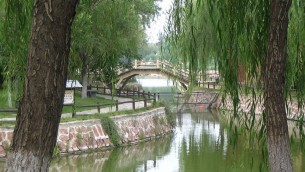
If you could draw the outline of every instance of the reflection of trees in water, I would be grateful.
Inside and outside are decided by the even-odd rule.
[[[234,137],[234,132],[227,131],[218,121],[218,116],[210,113],[204,113],[198,114],[192,114],[191,117],[194,124],[191,125],[202,124],[200,136],[199,138],[197,129],[192,129],[187,136],[184,136],[182,140],[181,149],[179,156],[181,171],[193,172],[202,171],[267,171],[266,163],[263,162],[264,160],[261,155],[262,151],[253,147],[251,148],[247,145],[248,138],[245,136]],[[228,139],[232,140],[236,139],[236,142],[228,142]]]
[[[73,171],[85,171],[89,172],[94,171],[100,171],[102,168],[105,162],[108,158],[110,153],[108,150],[104,152],[85,153],[74,155],[65,155],[60,157],[53,160],[49,169],[50,172],[55,172],[62,171],[66,172]]]
[[[85,171],[89,172],[93,171],[114,172],[122,172],[133,171],[138,166],[144,164],[149,160],[153,160],[156,164],[157,157],[163,156],[168,153],[170,149],[170,145],[172,138],[170,135],[163,138],[156,139],[148,142],[140,143],[136,145],[127,146],[118,148],[108,151],[104,152],[92,153],[84,153],[77,155],[71,155],[63,156],[58,159],[53,160],[50,168],[50,172],[61,171]]]
[[[170,149],[170,145],[172,138],[172,136],[166,136],[163,138],[161,138],[136,145],[128,146],[120,148],[114,149],[111,154],[109,158],[105,163],[103,167],[103,172],[112,172],[110,171],[122,172],[135,171],[137,167],[144,165],[143,166],[144,170],[147,169],[147,161],[153,160],[154,166],[156,166],[156,163],[157,157],[161,157],[168,153]]]
[[[181,130],[180,137],[178,137],[179,131],[175,137],[167,137],[158,139],[154,141],[142,143],[137,145],[129,146],[116,149],[109,152],[83,154],[79,155],[67,156],[62,157],[58,162],[52,164],[50,171],[102,171],[106,172],[114,171],[118,172],[145,171],[153,167],[160,166],[162,159],[168,155],[172,154],[171,150],[178,151],[176,156],[179,161],[180,171],[190,172],[207,171],[238,171],[242,172],[247,171],[268,171],[266,161],[261,154],[265,152],[261,149],[265,146],[260,146],[250,138],[250,134],[229,130],[228,124],[222,125],[219,121],[220,114],[210,113],[177,114],[177,130]],[[293,143],[292,149],[295,171],[300,172],[305,169],[304,149],[301,149],[297,146],[302,143]],[[176,163],[165,160],[165,163]]]

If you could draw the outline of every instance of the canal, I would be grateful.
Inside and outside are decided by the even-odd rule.
[[[195,172],[203,171],[216,172],[246,172],[268,171],[262,148],[250,144],[246,136],[239,136],[239,138],[232,138],[235,134],[226,127],[219,121],[219,117],[217,113],[206,112],[202,113],[185,113],[177,115],[177,126],[173,134],[154,140],[134,145],[118,148],[104,152],[95,152],[77,155],[68,155],[54,160],[50,168],[50,172],[65,171],[80,171],[95,172],[99,171],[106,172]],[[293,151],[293,159],[296,172],[301,172],[305,167],[305,162],[304,154],[297,147],[295,143]]]
[[[53,160],[50,169],[51,172],[72,172],[76,171],[83,172],[162,172],[247,172],[268,171],[266,156],[266,152],[263,145],[258,145],[254,144],[247,134],[241,134],[230,129],[227,123],[221,119],[221,114],[218,112],[194,112],[194,108],[186,108],[182,113],[176,114],[176,127],[172,134],[153,140],[137,144],[118,148],[102,152],[92,152],[62,156]],[[299,172],[304,171],[305,167],[305,156],[304,149],[302,150],[298,141],[292,142],[292,151],[294,166],[294,171]],[[169,82],[155,82],[158,80],[141,80],[145,90],[155,92],[162,90],[165,92],[176,92],[172,85],[168,86]],[[162,99],[168,102],[172,101],[169,96],[164,96]],[[163,84],[161,87],[150,87],[157,83]],[[0,169],[3,169],[4,161],[0,162]]]

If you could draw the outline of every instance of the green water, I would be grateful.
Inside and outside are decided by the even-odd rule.
[[[253,148],[245,138],[241,136],[234,144],[229,140],[232,135],[218,120],[218,115],[210,113],[198,113],[194,114],[188,113],[184,113],[177,117],[177,126],[173,134],[159,139],[139,144],[116,149],[106,152],[82,154],[80,155],[65,156],[53,162],[50,168],[50,172],[63,171],[85,171],[89,172],[93,171],[110,172],[141,172],[145,171],[154,172],[247,172],[267,171],[268,168],[262,154],[262,150],[257,147]],[[304,171],[305,160],[304,155],[297,149],[293,149],[293,155],[295,170],[297,172]]]
[[[261,148],[257,146],[250,146],[248,139],[241,135],[233,144],[231,137],[235,135],[222,125],[218,119],[219,115],[206,112],[207,113],[184,113],[177,116],[177,126],[174,133],[161,138],[136,145],[133,145],[102,152],[83,153],[78,155],[67,155],[53,161],[50,168],[50,172],[76,172],[74,171],[85,172],[142,172],[146,171],[153,172],[247,172],[267,171],[266,161],[263,157]],[[305,155],[295,144],[292,149],[294,165],[296,172],[304,171],[305,167]],[[3,170],[4,162],[3,159],[0,163],[0,171]]]

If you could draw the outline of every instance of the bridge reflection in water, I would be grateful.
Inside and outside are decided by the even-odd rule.
[[[268,171],[266,163],[262,155],[262,152],[259,147],[250,147],[247,136],[239,136],[234,145],[230,141],[235,134],[225,128],[223,124],[218,121],[218,114],[207,112],[205,113],[184,113],[177,116],[177,126],[174,134],[156,140],[116,149],[107,152],[83,154],[79,155],[67,156],[62,157],[59,161],[54,161],[50,169],[51,172],[58,171],[85,171],[122,172],[140,172],[144,171],[167,172],[188,172],[209,171],[213,172],[232,171],[238,171],[242,172],[249,171]],[[293,152],[295,165],[295,171],[302,171],[305,164],[302,152],[294,150]]]

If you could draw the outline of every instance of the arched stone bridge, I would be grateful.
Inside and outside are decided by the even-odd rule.
[[[128,70],[118,71],[116,86],[117,89],[121,88],[125,86],[129,79],[137,75],[154,74],[160,74],[169,78],[176,82],[176,86],[181,90],[186,90],[190,83],[189,75],[189,71],[182,68],[182,65],[179,65],[175,66],[171,65],[166,61],[157,60],[155,61],[150,61],[148,62],[135,60],[134,63],[133,68]],[[214,83],[214,89],[216,85],[217,84],[214,80],[206,81],[205,82],[203,78],[207,78],[207,76],[204,77],[201,73],[202,72],[199,72],[196,77],[195,83],[198,86],[202,87],[208,84],[212,86]],[[218,77],[217,74],[213,74]]]

